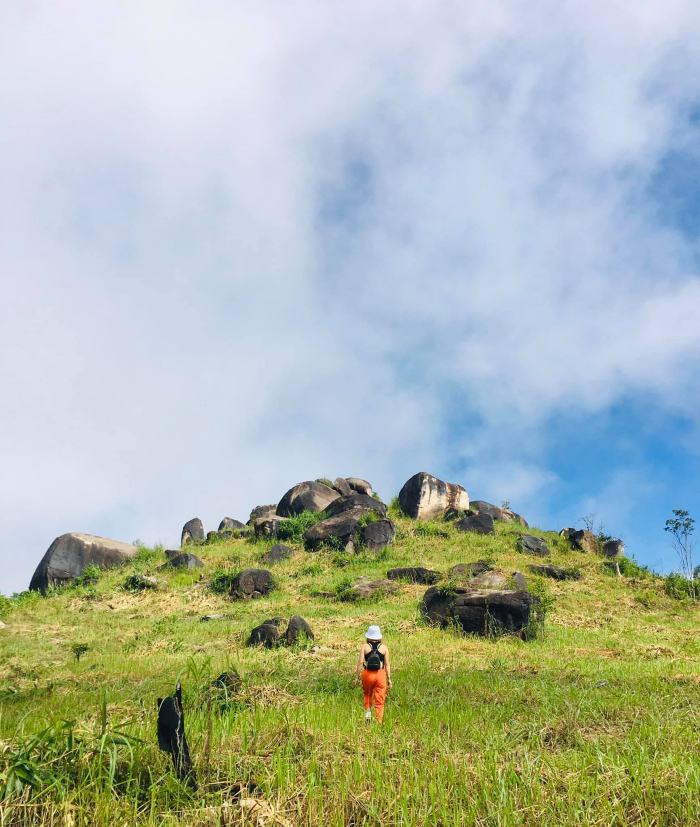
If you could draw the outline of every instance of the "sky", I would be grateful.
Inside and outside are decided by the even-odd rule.
[[[663,572],[677,565],[663,525],[674,507],[700,515],[700,257],[700,5],[682,0],[581,2],[377,0],[293,2],[200,0],[143,3],[34,0],[0,9],[0,592],[21,591],[53,537],[74,530],[149,544],[177,545],[182,524],[197,514],[211,530],[224,515],[245,520],[255,504],[274,502],[298,480],[353,475],[368,478],[387,501],[419,469],[464,485],[472,497],[510,505],[537,526],[557,530],[595,514],[596,526],[624,539],[631,556]]]

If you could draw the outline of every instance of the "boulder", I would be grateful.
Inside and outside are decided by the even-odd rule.
[[[421,605],[421,609],[428,622],[444,628],[451,624],[455,624],[465,632],[484,635],[503,632],[523,633],[529,622],[531,607],[534,601],[533,595],[525,591],[482,591],[465,588],[458,588],[447,590],[432,585],[426,592]]]
[[[271,515],[259,518],[254,521],[253,526],[254,532],[256,537],[277,537],[279,526],[285,522],[287,518],[281,517],[277,515]]]
[[[342,496],[348,496],[352,494],[353,490],[348,483],[344,478],[336,478],[333,484],[333,488]]]
[[[252,630],[247,642],[247,646],[262,646],[270,649],[276,647],[280,642],[280,629],[283,623],[282,618],[273,618],[275,619],[267,620]]]
[[[487,514],[471,513],[460,520],[456,525],[457,529],[462,532],[475,533],[485,535],[495,533],[494,522],[493,518]]]
[[[341,496],[338,492],[324,483],[315,481],[305,481],[294,486],[286,492],[278,504],[276,512],[278,516],[287,517],[295,516],[305,511],[316,512],[324,511],[331,502]]]
[[[391,544],[393,541],[396,533],[396,529],[392,521],[388,519],[381,519],[368,524],[362,527],[360,533],[360,541],[363,546],[372,551],[379,551]]]
[[[362,509],[366,511],[373,510],[382,517],[386,516],[387,507],[384,503],[372,497],[361,494],[354,493],[347,496],[342,496],[333,501],[324,511],[329,517],[334,516],[343,512],[355,509]]]
[[[133,545],[118,541],[82,533],[67,533],[54,540],[39,563],[30,582],[29,589],[45,593],[50,587],[63,585],[81,574],[85,568],[92,565],[105,569],[124,564],[133,558],[137,552],[137,548]]]
[[[544,557],[550,555],[550,550],[545,540],[541,538],[526,534],[519,536],[516,542],[516,548],[519,552],[531,554],[537,556]]]
[[[229,696],[239,693],[242,686],[242,680],[239,674],[235,669],[232,668],[227,671],[220,674],[217,678],[213,680],[211,685],[213,689],[225,692]]]
[[[176,569],[194,569],[204,567],[203,561],[195,555],[185,552],[179,552],[171,556],[166,552],[169,561],[159,567],[159,570],[166,570],[171,568]]]
[[[391,580],[402,580],[410,582],[428,585],[432,585],[440,580],[442,576],[440,572],[421,567],[405,567],[390,569],[387,573],[387,578]]]
[[[178,777],[182,781],[187,781],[191,788],[196,789],[197,784],[186,737],[185,730],[181,686],[178,680],[175,692],[172,696],[157,699],[158,716],[157,721],[157,737],[159,748],[170,754]]]
[[[278,543],[270,548],[262,557],[261,561],[267,564],[273,564],[281,562],[292,557],[293,553],[292,549],[286,545]]]
[[[230,597],[233,599],[254,599],[265,595],[272,591],[274,587],[274,582],[271,572],[265,569],[248,568],[240,572],[234,579],[231,584]]]
[[[611,559],[625,557],[625,549],[623,541],[619,539],[612,539],[612,538],[603,542],[602,547],[602,554],[606,557]]]
[[[241,529],[245,528],[245,524],[233,518],[228,517],[224,517],[221,521],[218,528],[218,532],[228,532],[232,531],[236,529]]]
[[[452,483],[446,483],[425,472],[419,472],[410,478],[403,486],[398,497],[401,510],[408,516],[416,519],[427,520],[443,516],[449,509],[464,510],[469,509],[469,498],[467,492],[462,486]]]
[[[344,478],[352,491],[369,496],[373,496],[373,489],[370,483],[364,479],[352,477]]]
[[[546,564],[544,565],[533,565],[529,566],[530,571],[537,575],[548,577],[559,581],[570,580],[580,580],[582,576],[580,571],[571,568],[567,569],[558,567],[553,565]]]
[[[509,579],[502,571],[491,570],[475,576],[469,580],[468,586],[473,589],[486,590],[507,590],[509,586]]]
[[[571,528],[567,528],[560,531],[560,536],[564,537],[568,542],[571,549],[577,551],[592,553],[598,552],[599,548],[598,540],[592,532],[587,530]]]
[[[305,547],[309,550],[314,551],[318,550],[324,545],[330,545],[340,550],[352,552],[355,548],[360,520],[366,512],[364,509],[354,509],[323,520],[311,526],[305,531],[303,536]]]
[[[137,573],[133,573],[126,578],[123,584],[123,588],[129,591],[140,592],[140,591],[155,590],[159,588],[160,582],[154,577]]]
[[[509,509],[500,507],[485,501],[477,500],[473,500],[470,505],[470,508],[478,513],[485,513],[492,517],[495,521],[514,522],[519,524],[527,528],[529,523],[520,515]]]
[[[380,597],[397,591],[398,587],[397,583],[388,579],[371,580],[365,576],[361,576],[354,581],[341,595],[341,599],[350,601],[372,599],[370,598]]]
[[[290,620],[284,635],[284,642],[288,645],[293,645],[305,638],[312,640],[314,639],[314,634],[308,622],[301,616],[295,614]]]
[[[451,578],[470,578],[492,570],[493,566],[485,560],[480,560],[470,563],[460,563],[455,565],[449,570],[448,575]]]
[[[277,504],[271,504],[269,505],[258,505],[252,509],[247,525],[252,526],[255,522],[255,521],[262,518],[271,516],[276,514]]]
[[[195,517],[186,522],[182,528],[181,541],[181,547],[190,542],[202,542],[205,538],[205,534],[201,518]]]
[[[526,579],[524,575],[519,571],[514,571],[511,576],[514,582],[515,588],[520,591],[528,591],[528,584]]]

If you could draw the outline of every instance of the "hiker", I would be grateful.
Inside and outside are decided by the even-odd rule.
[[[364,695],[365,721],[369,723],[372,719],[372,706],[374,706],[377,722],[382,722],[387,688],[392,688],[391,671],[388,648],[382,641],[382,634],[378,625],[370,625],[366,633],[366,642],[362,645],[357,665],[357,680],[361,679]]]

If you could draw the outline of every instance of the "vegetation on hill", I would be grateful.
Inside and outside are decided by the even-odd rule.
[[[599,556],[568,551],[556,534],[532,531],[550,542],[553,565],[581,569],[581,580],[545,581],[529,574],[528,565],[543,561],[514,550],[519,525],[498,524],[496,537],[460,533],[448,522],[413,522],[392,511],[399,530],[394,545],[377,554],[303,551],[299,539],[306,516],[287,537],[296,555],[274,568],[277,589],[259,600],[231,602],[226,593],[232,574],[258,561],[274,542],[233,539],[195,548],[206,564],[205,570],[156,571],[165,559],[161,549],[143,549],[128,568],[86,571],[76,584],[43,597],[32,592],[0,602],[0,728],[0,825],[338,825],[661,825],[697,823],[700,810],[700,767],[697,735],[700,724],[700,612],[695,602],[670,596],[667,583],[630,561],[620,564],[621,577]],[[341,599],[349,581],[361,575],[379,578],[391,567],[417,565],[446,572],[453,564],[487,559],[505,572],[523,571],[548,608],[544,634],[526,642],[516,637],[477,638],[426,626],[417,609],[426,587],[402,582],[397,593],[351,602]],[[392,652],[394,688],[389,694],[384,727],[364,725],[360,690],[352,684],[353,666],[368,623],[379,622]],[[178,678],[182,680],[187,734],[199,781],[197,792],[176,780],[168,756],[156,746],[156,698],[171,694]],[[249,631],[265,619],[303,614],[316,633],[316,641],[272,650],[245,647]],[[230,697],[211,687],[212,679],[233,667],[241,673],[244,688]],[[158,577],[159,588],[130,591],[134,574]]]

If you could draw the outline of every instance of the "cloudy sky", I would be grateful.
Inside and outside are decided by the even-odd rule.
[[[176,543],[184,520],[198,514],[210,529],[225,515],[246,519],[252,505],[276,501],[293,482],[318,476],[363,475],[388,499],[418,469],[464,484],[472,496],[510,504],[540,527],[560,529],[591,513],[641,561],[667,571],[675,562],[662,526],[674,506],[700,513],[700,262],[700,6],[691,0],[564,2],[384,0],[277,2],[36,2],[0,8],[0,592],[22,589],[54,536],[74,530],[151,543]]]

